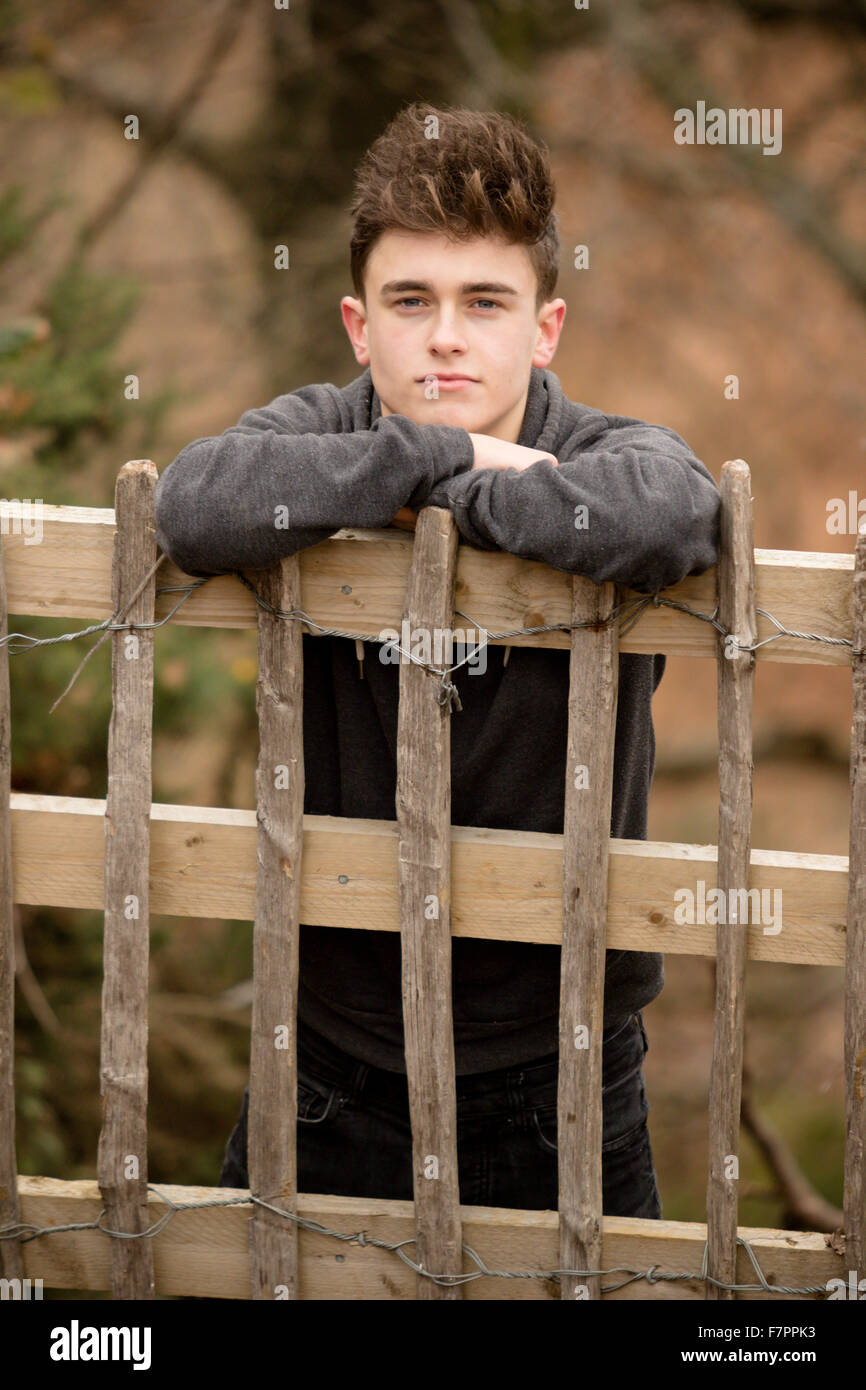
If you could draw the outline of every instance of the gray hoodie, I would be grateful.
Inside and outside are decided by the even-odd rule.
[[[345,527],[386,527],[401,507],[448,506],[464,541],[478,548],[503,550],[602,582],[610,580],[649,594],[717,564],[720,496],[711,474],[674,431],[569,401],[553,371],[533,368],[519,443],[552,453],[560,466],[542,460],[525,470],[472,470],[473,444],[462,427],[415,424],[399,414],[383,418],[369,369],[345,387],[310,385],[243,414],[237,426],[188,444],[158,479],[155,502],[158,544],[188,575],[200,576],[267,567]],[[463,709],[451,714],[452,824],[563,833],[569,653],[565,650],[489,647],[485,671],[467,664],[454,674]],[[395,820],[398,667],[376,643],[366,642],[362,669],[351,639],[303,635],[305,813]],[[457,1074],[522,1064],[558,1049],[559,948],[555,946],[456,937],[451,945]],[[352,1056],[389,1071],[404,1072],[400,945],[398,933],[301,925],[299,1018]],[[611,836],[643,840],[655,751],[650,701],[665,669],[664,655],[620,654]],[[609,1027],[652,1001],[664,985],[660,952],[607,951],[604,1026]],[[274,526],[277,507],[287,508],[288,528]]]

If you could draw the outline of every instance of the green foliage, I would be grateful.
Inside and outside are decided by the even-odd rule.
[[[53,114],[60,105],[60,95],[54,82],[46,69],[36,63],[3,73],[0,77],[0,106],[6,110],[18,114],[30,116],[42,116]]]
[[[65,199],[59,194],[51,195],[41,207],[28,212],[23,205],[23,188],[19,185],[12,185],[0,194],[0,268],[6,265],[13,255],[29,245],[38,228],[52,210],[63,206]]]
[[[45,484],[56,484],[52,502],[70,502],[74,499],[56,492],[62,478],[66,486],[72,472],[85,468],[96,444],[133,438],[132,426],[138,427],[139,443],[129,443],[127,456],[145,456],[142,446],[154,440],[169,408],[180,396],[173,387],[146,393],[144,400],[129,398],[124,386],[133,369],[117,364],[117,346],[141,303],[141,285],[131,276],[95,273],[75,256],[63,264],[44,289],[31,314],[0,325],[0,435],[31,440],[30,458],[45,469]],[[53,196],[34,212],[24,209],[21,189],[15,185],[0,198],[0,277],[11,279],[20,255],[34,247],[37,234],[49,215],[63,200]]]

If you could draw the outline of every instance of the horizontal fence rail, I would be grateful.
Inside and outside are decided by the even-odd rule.
[[[562,944],[562,835],[451,826],[453,936]],[[155,913],[252,921],[255,915],[256,857],[256,811],[153,803],[151,810],[150,907]],[[717,885],[716,846],[610,838],[607,948],[715,956],[716,924],[675,922],[675,892],[688,887],[699,905]],[[395,822],[305,815],[300,891],[302,920],[309,925],[400,931],[397,865],[398,828]],[[16,903],[102,910],[105,800],[11,793],[12,856]],[[848,857],[751,849],[749,888],[770,895],[778,887],[785,907],[778,934],[755,922],[748,925],[748,958],[836,966],[845,964]]]
[[[15,533],[16,506],[5,504],[3,550],[6,568],[8,613],[99,620],[111,617],[111,569],[115,519],[113,510],[44,505],[41,544],[29,544],[27,535]],[[298,555],[303,610],[319,625],[352,630],[373,639],[385,628],[400,630],[414,540],[398,530],[343,531]],[[480,627],[494,633],[571,621],[572,575],[501,552],[483,552],[464,545],[458,550],[454,605]],[[755,549],[755,603],[787,628],[851,643],[854,555]],[[633,629],[620,635],[619,651],[717,658],[717,636],[712,626],[676,609],[649,606]],[[171,620],[174,624],[229,628],[256,628],[256,601],[236,577],[220,575],[210,579],[187,598]],[[851,648],[780,636],[757,650],[756,660],[851,666]],[[710,615],[717,601],[715,568],[659,593]],[[570,633],[554,631],[490,639],[492,644],[570,649]],[[194,582],[167,559],[159,569],[157,589]],[[179,593],[156,593],[156,619],[164,619],[178,601]],[[771,620],[758,616],[760,641],[777,632]],[[643,597],[624,587],[622,597]]]
[[[0,1271],[62,1288],[112,1289],[117,1299],[169,1294],[264,1298],[814,1298],[864,1257],[866,984],[864,969],[866,535],[853,556],[752,549],[749,469],[740,459],[723,466],[720,567],[648,598],[508,555],[459,546],[450,512],[423,510],[415,533],[345,531],[265,572],[192,581],[163,558],[153,566],[152,465],[139,459],[120,471],[116,511],[43,506],[40,544],[14,530],[17,503],[5,504],[2,548],[6,614],[259,628],[257,811],[154,805],[149,796],[154,629],[113,628],[108,800],[28,795],[2,785],[5,853],[0,855],[0,1179]],[[571,650],[564,835],[458,827],[450,824],[450,720],[460,705],[418,665],[401,666],[396,820],[303,816],[302,629],[376,641],[409,628],[452,626],[471,640]],[[414,1203],[297,1193],[296,1117],[297,935],[300,923],[402,933],[404,1021],[413,1142]],[[707,1224],[601,1217],[601,1019],[605,948],[701,954],[717,959]],[[459,1205],[449,943],[459,936],[560,944],[559,1211],[514,1211]],[[147,1184],[147,941],[153,912],[253,921],[254,963],[248,1191]],[[747,959],[845,965],[846,1125],[844,1235],[737,1227],[737,1167]],[[103,909],[106,936],[101,1069],[104,1108],[97,1182],[16,1177],[12,1061],[12,902]],[[609,834],[619,651],[714,657],[719,664],[719,846],[617,840]],[[851,831],[849,857],[785,853],[751,848],[751,699],[756,663],[763,660],[852,666]],[[684,889],[706,905],[718,885],[733,902],[729,919],[686,920],[677,901]],[[0,647],[0,768],[9,767],[8,654]],[[631,599],[634,615],[618,629],[610,614]],[[756,897],[785,907],[770,925]]]
[[[391,1244],[413,1239],[415,1231],[414,1204],[410,1201],[299,1194],[298,1215],[302,1220],[366,1239],[340,1240],[302,1226],[298,1233],[299,1277],[304,1299],[412,1300],[416,1293],[416,1273],[393,1252],[371,1244],[375,1238]],[[149,1196],[152,1223],[172,1217],[153,1241],[156,1279],[159,1294],[244,1299],[251,1297],[247,1230],[253,1210],[240,1190],[161,1184]],[[464,1243],[483,1256],[490,1271],[520,1271],[525,1277],[481,1276],[462,1285],[464,1299],[558,1299],[558,1286],[545,1272],[559,1269],[558,1214],[552,1210],[525,1211],[463,1205],[461,1209]],[[706,1234],[705,1224],[604,1216],[601,1260],[606,1270],[653,1270],[655,1283],[640,1278],[604,1296],[608,1299],[705,1299],[705,1286],[700,1277]],[[26,1277],[42,1277],[46,1287],[101,1290],[111,1287],[111,1241],[96,1228],[53,1234],[21,1244]],[[824,1287],[829,1279],[847,1277],[847,1266],[821,1233],[740,1227],[770,1287]],[[40,1229],[96,1221],[103,1205],[96,1182],[18,1176],[22,1220]],[[738,1246],[737,1282],[758,1290],[738,1294],[738,1299],[761,1301],[795,1296],[763,1291],[745,1247]],[[203,1203],[239,1198],[238,1206],[201,1206],[172,1215],[171,1203]],[[685,1272],[692,1277],[666,1281],[665,1272]],[[619,1282],[613,1273],[605,1284]]]

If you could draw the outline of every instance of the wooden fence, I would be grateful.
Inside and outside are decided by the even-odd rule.
[[[460,547],[450,512],[426,508],[415,531],[348,531],[252,577],[264,604],[373,639],[386,628],[451,629],[456,599],[486,631],[569,625],[507,638],[512,645],[571,647],[563,835],[450,826],[450,714],[431,673],[401,662],[396,822],[303,815],[302,623],[274,616],[233,576],[219,576],[194,589],[170,621],[197,626],[259,627],[257,812],[150,804],[154,623],[170,614],[188,577],[157,555],[153,519],[154,465],[128,462],[118,475],[115,511],[45,506],[41,545],[25,544],[9,503],[0,580],[1,637],[8,633],[6,613],[142,624],[114,630],[107,800],[11,793],[7,648],[0,646],[0,892],[0,1214],[2,1275],[69,1289],[111,1289],[116,1298],[150,1298],[154,1293],[253,1298],[599,1298],[602,1270],[653,1271],[604,1296],[629,1299],[735,1297],[772,1298],[824,1296],[828,1279],[866,1276],[866,535],[853,555],[753,550],[749,468],[740,459],[723,465],[720,564],[660,594],[674,606],[649,604],[630,629],[607,620],[616,601],[638,596],[508,555]],[[402,932],[404,1025],[413,1141],[414,1202],[300,1193],[296,1189],[296,1027],[299,923]],[[717,956],[707,1224],[602,1217],[602,1003],[606,947]],[[248,1157],[251,1192],[147,1184],[147,938],[150,912],[254,920],[254,971]],[[558,1213],[460,1206],[450,960],[453,935],[561,944]],[[843,1242],[820,1233],[737,1227],[737,1181],[746,959],[845,965],[846,1129]],[[105,909],[101,1070],[103,1117],[96,1182],[17,1176],[14,1138],[12,902]],[[609,837],[619,651],[654,652],[717,659],[720,795],[718,846],[629,841]],[[756,660],[853,666],[850,857],[751,850],[753,678]],[[785,906],[784,931],[768,935],[746,915],[731,925],[680,925],[674,919],[674,893],[701,880],[737,901],[737,890],[781,889]],[[685,612],[715,613],[720,629]],[[750,1249],[767,1283],[757,1285]]]

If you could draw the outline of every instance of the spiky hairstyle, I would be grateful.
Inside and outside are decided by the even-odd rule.
[[[526,246],[538,280],[537,305],[553,298],[558,275],[559,241],[554,205],[555,193],[546,147],[531,136],[521,122],[507,114],[450,107],[436,108],[414,103],[403,108],[368,149],[357,168],[352,203],[353,230],[350,246],[350,266],[356,296],[364,300],[363,276],[367,260],[378,237],[387,230],[442,233],[457,241],[476,236],[499,235],[508,243]]]

